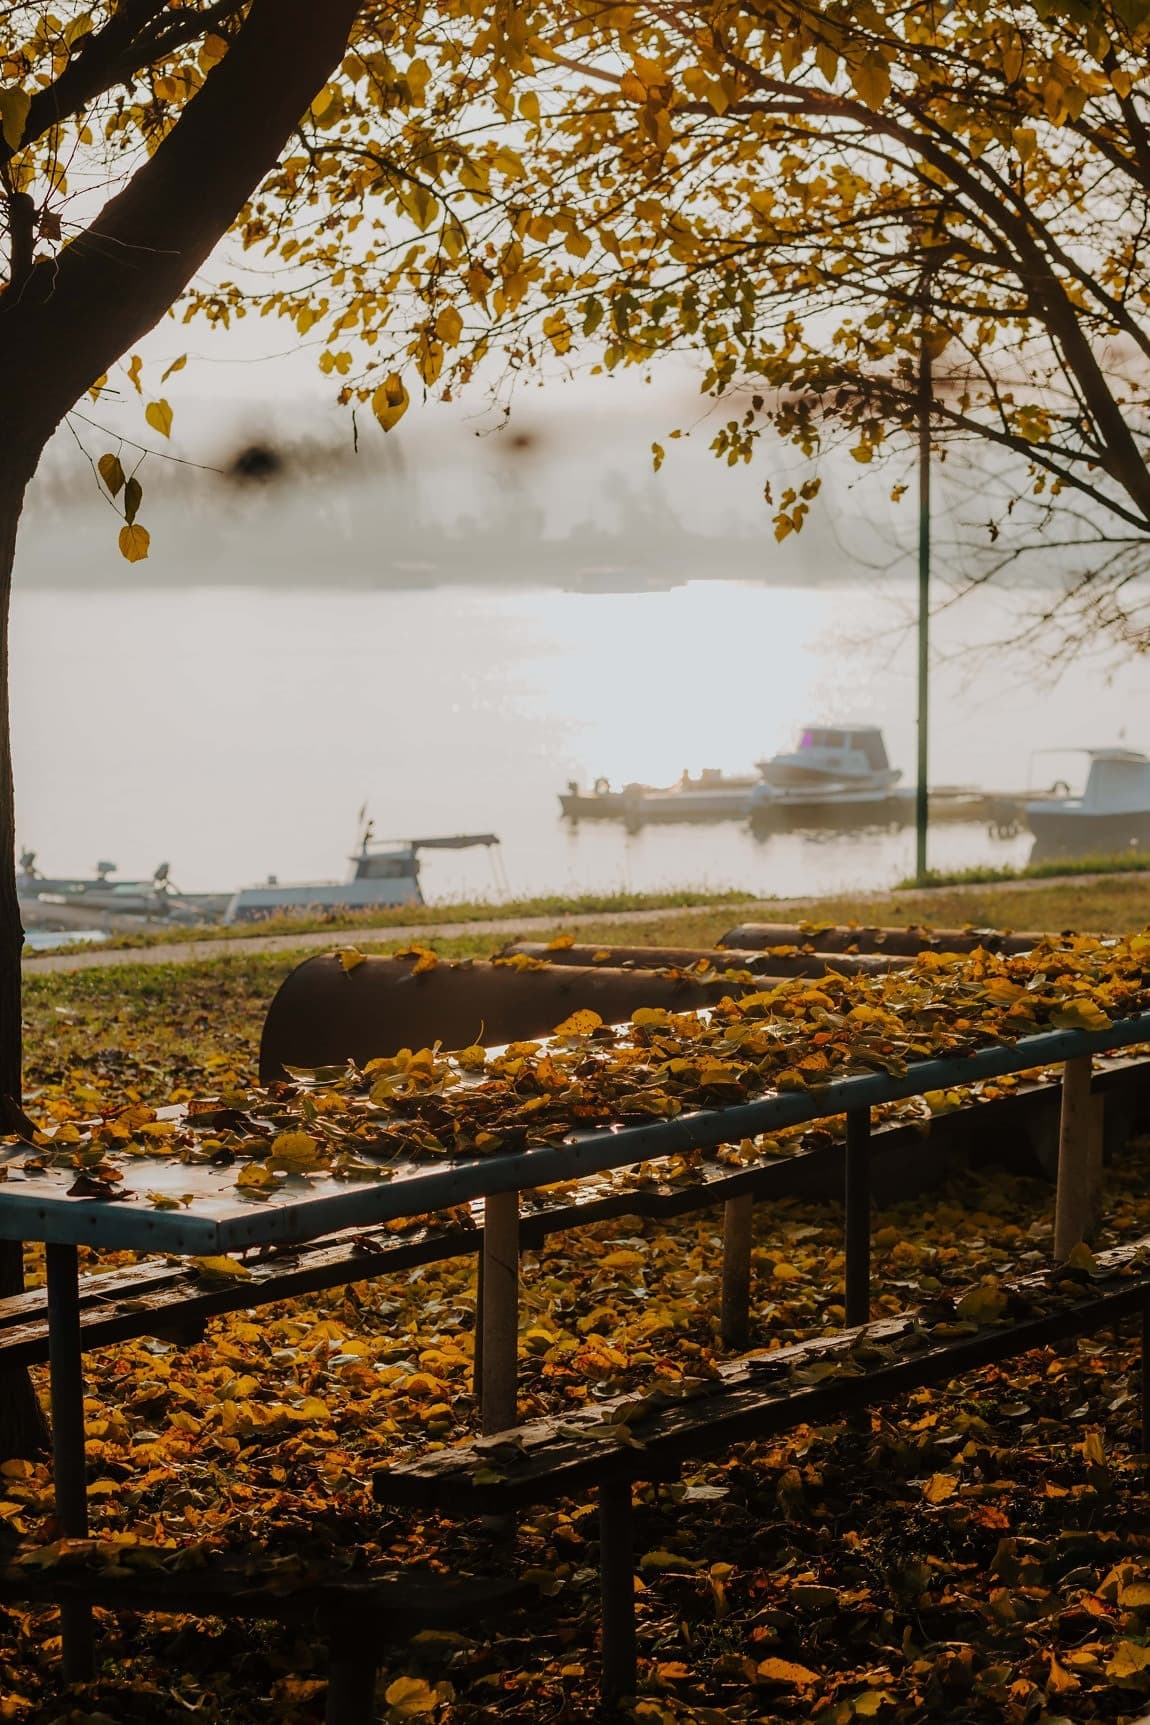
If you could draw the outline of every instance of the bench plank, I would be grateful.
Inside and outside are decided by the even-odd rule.
[[[1150,1242],[1150,1238],[1099,1255],[1097,1280],[1069,1271],[1039,1272],[1003,1287],[1008,1302],[1001,1322],[981,1327],[953,1318],[926,1330],[918,1313],[894,1317],[773,1350],[757,1352],[719,1367],[713,1377],[640,1397],[624,1395],[571,1414],[532,1421],[505,1437],[433,1451],[410,1462],[379,1470],[373,1479],[376,1500],[391,1505],[442,1509],[455,1514],[498,1513],[613,1481],[657,1477],[675,1471],[683,1461],[808,1423],[819,1423],[1039,1347],[1081,1335],[1145,1311],[1150,1303]],[[1077,1298],[1065,1298],[1051,1283],[1070,1279],[1083,1289]],[[835,1373],[804,1384],[799,1374],[829,1366]]]

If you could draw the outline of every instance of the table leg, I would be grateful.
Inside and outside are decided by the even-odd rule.
[[[82,1539],[88,1534],[83,1396],[83,1373],[78,1281],[78,1251],[75,1245],[46,1244],[46,1265],[53,1459],[56,1517],[62,1536]],[[94,1667],[91,1609],[86,1603],[70,1602],[60,1607],[65,1680],[76,1683],[90,1678]]]
[[[850,1110],[846,1116],[845,1177],[845,1321],[847,1326],[864,1325],[870,1319],[870,1109]]]
[[[1100,1156],[1093,1151],[1094,1136],[1098,1129],[1092,1094],[1092,1058],[1088,1055],[1064,1062],[1061,1099],[1059,1157],[1055,1213],[1054,1255],[1057,1262],[1065,1262],[1074,1247],[1086,1240],[1092,1217],[1097,1214],[1100,1196]]]
[[[749,1330],[750,1281],[754,1207],[754,1192],[745,1192],[727,1200],[724,1205],[721,1298],[721,1337],[725,1347],[735,1350],[744,1350],[747,1346]]]
[[[487,1195],[484,1206],[482,1305],[479,1315],[482,1335],[481,1370],[481,1425],[484,1436],[510,1429],[517,1423],[517,1355],[519,1263],[519,1193],[511,1192]]]

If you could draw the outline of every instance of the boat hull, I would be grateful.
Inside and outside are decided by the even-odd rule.
[[[1027,806],[1026,819],[1036,839],[1034,860],[1060,856],[1116,855],[1132,849],[1150,849],[1150,809],[1105,813]]]

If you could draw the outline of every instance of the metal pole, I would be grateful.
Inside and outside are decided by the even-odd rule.
[[[921,884],[927,875],[929,714],[928,709],[931,534],[931,413],[933,392],[932,365],[925,308],[920,333],[917,412],[918,422],[918,471],[919,493],[918,551],[917,686],[917,752],[915,877]]]
[[[74,1245],[47,1243],[46,1268],[54,1483],[56,1518],[61,1534],[69,1539],[88,1537],[82,1355],[78,1282],[78,1251]],[[86,1681],[93,1673],[92,1611],[86,1603],[68,1602],[60,1608],[65,1679],[70,1682]]]

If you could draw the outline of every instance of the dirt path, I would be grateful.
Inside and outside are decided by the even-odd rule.
[[[376,941],[403,942],[507,932],[508,936],[599,924],[639,923],[695,915],[709,908],[727,909],[733,923],[753,910],[766,913],[762,901],[746,900],[721,907],[704,905],[639,910],[575,913],[548,916],[498,917],[474,921],[361,927],[343,931],[324,930],[272,936],[256,936],[162,944],[153,947],[120,949],[95,946],[88,950],[66,955],[25,956],[22,969],[25,975],[124,965],[181,964],[232,955],[316,950]],[[772,901],[771,912],[787,910],[790,901]]]
[[[23,973],[29,975],[126,965],[182,964],[232,955],[321,950],[364,942],[399,942],[505,933],[508,937],[599,924],[635,924],[695,916],[716,905],[700,905],[638,910],[573,913],[545,916],[497,917],[472,921],[362,927],[343,931],[325,930],[292,934],[192,941],[129,949],[96,947],[69,955],[32,955],[23,959]],[[958,885],[942,889],[949,894],[1026,893],[1064,883],[1083,887],[1121,879],[1114,872]],[[818,899],[806,898],[735,901],[723,907],[734,923],[756,912],[760,920],[784,921],[801,913],[809,916]],[[897,907],[922,897],[922,891],[871,891],[858,895],[870,903],[882,902]],[[827,902],[841,904],[844,896],[840,892]]]

